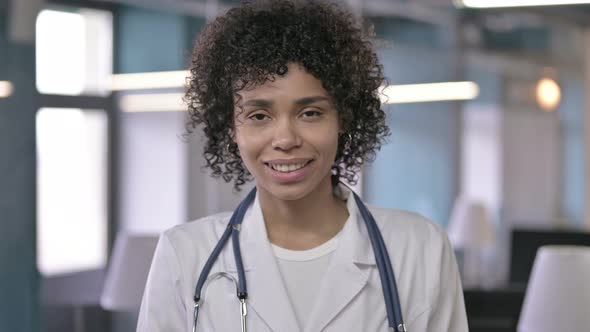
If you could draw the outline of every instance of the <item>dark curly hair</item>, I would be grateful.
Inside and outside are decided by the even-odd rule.
[[[365,161],[372,160],[389,132],[381,105],[378,89],[384,81],[382,67],[369,39],[352,14],[333,4],[311,1],[268,0],[260,2],[245,2],[207,24],[199,34],[192,57],[185,98],[188,107],[190,119],[186,126],[188,134],[202,124],[206,140],[204,156],[213,176],[222,178],[227,182],[236,179],[233,187],[237,190],[252,177],[240,158],[237,145],[233,141],[234,111],[235,93],[243,89],[264,83],[287,73],[287,64],[294,63],[302,65],[308,73],[319,79],[334,102],[344,133],[340,135],[336,157],[332,170],[332,184],[336,184],[341,176],[354,185],[358,178],[357,173]]]

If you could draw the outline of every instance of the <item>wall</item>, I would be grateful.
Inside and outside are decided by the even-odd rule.
[[[11,80],[14,85],[14,93],[9,99],[0,99],[0,261],[0,323],[3,331],[19,332],[39,331],[39,276],[36,269],[35,194],[35,115],[38,105],[34,78],[35,58],[34,44],[17,44],[7,40],[7,1],[0,0],[0,80]]]
[[[187,164],[186,156],[188,146],[182,138],[186,117],[184,113],[174,112],[159,112],[155,113],[123,113],[119,114],[121,150],[119,155],[121,211],[119,211],[119,229],[137,232],[159,232],[174,225],[186,221],[186,208]],[[192,46],[192,36],[203,21],[169,13],[122,6],[116,13],[116,65],[115,72],[120,73],[179,70],[187,68],[189,52]]]
[[[560,118],[561,150],[561,160],[563,160],[561,178],[560,212],[565,223],[575,227],[582,227],[584,220],[585,180],[586,176],[585,171],[585,160],[586,152],[584,148],[584,83],[583,78],[572,75],[566,75],[559,80],[562,85],[563,95],[562,102],[558,110]]]
[[[375,162],[368,164],[364,174],[364,188],[367,202],[385,207],[398,208],[415,211],[441,224],[446,224],[456,192],[456,169],[458,165],[459,146],[456,141],[456,136],[459,131],[458,110],[454,102],[433,102],[414,104],[399,104],[386,107],[387,118],[392,134],[388,142],[377,155]],[[393,46],[393,48],[380,50],[379,55],[384,66],[385,72],[390,84],[420,83],[455,80],[451,53],[432,49],[411,49]]]

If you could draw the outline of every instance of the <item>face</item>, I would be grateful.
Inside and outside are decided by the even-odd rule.
[[[331,169],[337,152],[339,129],[338,115],[327,92],[322,86],[321,82],[298,65],[290,64],[286,75],[252,88],[239,91],[235,109],[235,139],[242,159],[245,165],[255,178],[257,187],[261,194],[267,193],[276,198],[284,200],[295,200],[303,198],[317,190],[331,190]]]

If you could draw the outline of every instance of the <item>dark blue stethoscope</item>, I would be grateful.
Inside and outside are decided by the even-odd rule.
[[[201,293],[204,285],[207,281],[212,267],[230,237],[232,238],[233,249],[238,275],[237,282],[231,277],[236,282],[237,296],[240,303],[240,315],[242,332],[246,332],[246,325],[247,311],[246,300],[248,296],[245,275],[239,243],[239,235],[241,226],[245,213],[254,200],[256,192],[254,188],[239,205],[232,215],[225,231],[207,261],[200,275],[195,289],[194,298],[193,332],[196,332],[199,310],[202,305]],[[373,217],[359,197],[351,190],[361,215],[364,219],[375,256],[383,291],[390,331],[397,332],[407,332],[403,319],[394,275],[389,256],[380,231]]]

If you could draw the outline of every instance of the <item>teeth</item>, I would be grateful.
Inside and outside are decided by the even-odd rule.
[[[292,172],[302,168],[305,167],[306,163],[299,163],[301,164],[282,165],[278,165],[270,164],[271,168],[272,168],[277,171],[285,173]]]

